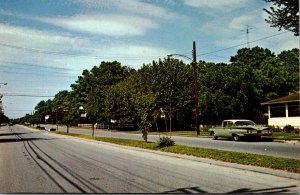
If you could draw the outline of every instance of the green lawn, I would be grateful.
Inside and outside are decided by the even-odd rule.
[[[172,131],[171,134],[173,136],[186,136],[197,137],[197,132],[195,131]],[[170,132],[151,132],[148,134],[152,135],[150,134],[155,135],[163,135],[167,136],[170,135]],[[209,132],[207,131],[203,132],[202,130],[200,133],[200,136],[209,136]]]
[[[197,137],[197,133],[194,129],[194,131],[172,131],[171,134],[173,136],[184,136],[193,137]],[[169,136],[170,134],[170,132],[149,132],[149,135],[156,135]],[[123,132],[135,134],[142,134],[141,130],[137,130],[135,131],[121,131],[119,132]],[[210,136],[208,131],[202,132],[204,131],[200,131],[200,136]]]
[[[294,138],[300,138],[300,134],[291,133],[281,132],[273,132],[272,137],[275,138],[281,138],[285,139]]]
[[[273,132],[272,137],[273,138],[287,139],[294,138],[300,138],[300,134],[291,133],[281,132]],[[193,137],[197,137],[197,134],[195,130],[193,131],[172,131],[171,134],[173,136],[184,136]],[[107,131],[118,132],[122,132],[135,134],[139,134],[143,133],[139,130],[133,131],[127,131],[109,130],[105,130]],[[170,132],[149,132],[149,135],[156,135],[169,136],[170,134]],[[201,129],[200,134],[200,136],[206,136],[204,137],[210,136],[208,131],[203,131],[203,129]],[[85,128],[74,126],[72,126],[72,128],[79,129],[84,129],[89,130],[92,128]],[[64,125],[59,125],[59,127],[67,127]],[[55,125],[54,123],[53,125]]]
[[[211,149],[194,147],[179,145],[169,147],[161,148],[157,147],[157,143],[147,143],[143,141],[113,138],[96,136],[94,137],[87,135],[66,133],[64,132],[53,132],[53,133],[71,136],[100,141],[108,142],[121,145],[129,146],[161,151],[194,156],[204,158],[208,158],[227,162],[264,167],[275,169],[283,170],[296,173],[300,173],[300,160],[294,159],[284,158],[253,154],[237,152],[217,150],[218,149]]]

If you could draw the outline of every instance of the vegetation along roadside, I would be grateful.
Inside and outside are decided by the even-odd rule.
[[[94,136],[85,135],[61,132],[52,132],[58,134],[65,135],[87,139],[106,142],[122,145],[142,148],[147,149],[155,150],[180,154],[187,155],[204,158],[208,158],[227,162],[248,165],[270,168],[274,169],[283,170],[295,173],[300,173],[300,160],[294,159],[267,156],[263,155],[245,153],[213,149],[193,147],[180,145],[176,145],[168,147],[158,147],[158,143],[140,141],[136,140],[114,138]]]

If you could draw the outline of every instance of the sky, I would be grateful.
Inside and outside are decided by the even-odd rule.
[[[262,10],[273,5],[262,0],[122,0],[0,0],[0,93],[4,95],[2,99],[5,115],[11,118],[18,118],[33,112],[36,104],[42,100],[52,99],[55,94],[62,90],[71,90],[70,85],[75,82],[84,69],[90,70],[93,66],[97,66],[103,61],[119,61],[123,65],[138,69],[144,64],[150,63],[154,60],[166,58],[168,54],[181,54],[192,58],[192,42],[196,41],[197,60],[204,60],[210,62],[222,62],[229,63],[230,57],[236,54],[237,50],[248,46],[253,47],[257,46],[269,49],[277,54],[284,50],[299,48],[299,37],[296,37],[290,32],[271,27],[265,20],[267,14]],[[248,40],[246,30],[248,25],[249,31]]]

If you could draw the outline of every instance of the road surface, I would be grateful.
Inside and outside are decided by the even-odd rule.
[[[282,177],[222,166],[154,153],[142,151],[105,143],[81,140],[70,137],[50,134],[45,131],[36,131],[20,126],[6,127],[0,127],[0,193],[163,193],[168,192],[191,193],[272,193],[289,192],[296,193],[300,192],[299,180]]]
[[[282,157],[300,159],[300,144],[292,144],[276,142],[264,141],[243,141],[237,142],[226,139],[218,140],[213,140],[209,138],[189,137],[176,136],[172,136],[176,143],[177,144],[191,146],[209,148],[232,151],[244,152],[265,155]],[[143,140],[142,135],[140,134],[135,134],[120,132],[116,132],[96,129],[94,134],[97,136],[102,136],[118,138],[139,140]],[[86,134],[91,135],[93,130],[87,129],[78,129],[70,128],[70,133]],[[160,138],[156,135],[149,135],[148,138],[149,141],[156,141]],[[56,128],[55,126],[47,125],[45,129]],[[59,127],[59,131],[66,131],[66,127]]]

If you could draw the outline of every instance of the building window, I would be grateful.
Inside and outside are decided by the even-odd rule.
[[[295,117],[300,116],[300,102],[297,102],[293,103],[289,103],[288,106],[288,113],[289,117]]]
[[[282,117],[286,117],[286,112],[285,108],[286,110],[285,104],[278,104],[274,105],[270,105],[270,113],[271,117],[270,115],[271,118]]]

